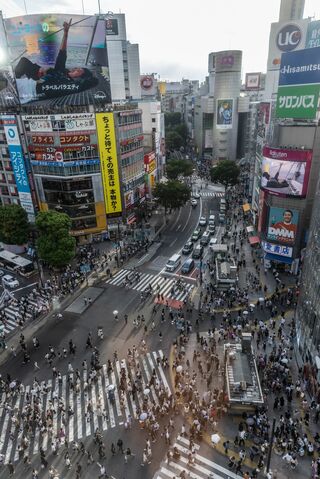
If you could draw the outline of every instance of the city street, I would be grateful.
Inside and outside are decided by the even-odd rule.
[[[210,277],[209,268],[202,265],[211,265],[211,251],[206,245],[202,259],[195,262],[195,268],[187,275],[181,274],[181,264],[192,255],[182,255],[182,262],[173,273],[165,271],[165,264],[174,253],[179,253],[198,225],[200,216],[218,215],[221,188],[207,187],[199,182],[192,190],[201,192],[197,207],[191,208],[190,203],[171,216],[161,232],[161,242],[154,253],[150,250],[131,259],[111,275],[102,275],[96,284],[82,289],[74,298],[70,297],[60,319],[55,315],[43,323],[38,331],[31,334],[25,329],[22,345],[18,333],[10,343],[10,358],[1,365],[2,378],[7,381],[8,393],[3,392],[1,407],[0,441],[3,464],[0,477],[7,477],[11,461],[18,477],[31,476],[33,468],[40,471],[39,477],[46,477],[49,472],[63,478],[99,476],[100,464],[105,465],[107,473],[118,479],[146,477],[151,478],[184,477],[183,470],[191,472],[190,477],[198,479],[213,478],[234,479],[242,477],[229,467],[222,442],[234,440],[239,417],[228,414],[189,443],[192,423],[180,400],[174,401],[176,387],[184,376],[175,377],[178,363],[188,372],[187,357],[192,364],[192,353],[199,347],[191,325],[202,335],[216,327],[217,342],[227,310],[239,315],[237,306],[242,294],[240,289],[234,308],[228,308],[219,302],[214,317],[206,313],[207,289]],[[256,269],[250,259],[253,253],[245,243],[242,254],[247,260],[246,269],[239,269],[239,286],[244,287],[248,282],[248,273],[254,286]],[[182,343],[175,342],[184,321],[190,326],[183,356],[178,355]],[[261,271],[261,282],[265,284],[270,294],[277,284],[272,274]],[[219,368],[212,380],[212,391],[223,388],[223,372]],[[247,302],[256,301],[262,293],[256,287],[249,290]],[[215,236],[218,242],[222,242],[226,227],[217,225]],[[240,473],[256,468],[256,463],[245,459]],[[262,307],[256,312],[263,324],[268,321],[268,312]],[[24,364],[21,348],[25,343],[30,355],[30,361]],[[214,449],[209,435],[219,431],[219,440]],[[205,393],[204,385],[200,374],[194,386]],[[235,458],[240,454],[237,447],[230,446]],[[273,461],[281,472],[281,464],[276,456]],[[177,453],[168,460],[168,449]],[[76,469],[81,465],[81,476],[76,476]],[[184,311],[184,319],[177,315],[177,311]],[[32,336],[38,338],[34,346]],[[197,311],[200,304],[202,313]]]

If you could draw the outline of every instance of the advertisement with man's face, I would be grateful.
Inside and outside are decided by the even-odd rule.
[[[216,128],[219,129],[232,129],[233,117],[233,99],[218,99],[217,102],[216,124]]]
[[[40,14],[5,19],[5,26],[10,54],[10,62],[13,68],[19,97],[21,104],[44,105],[49,101],[55,105],[79,105],[111,102],[109,74],[106,45],[106,23],[105,19],[93,16],[54,14]]]
[[[281,196],[285,196],[304,197],[307,193],[308,184],[312,155],[312,151],[308,150],[294,150],[274,148],[264,147],[263,152],[262,172],[261,183],[261,188],[274,195]]]
[[[274,207],[270,207],[269,211],[269,215],[267,233],[267,239],[273,241],[277,241],[281,243],[291,244],[290,245],[294,244],[296,237],[299,214],[296,210]]]

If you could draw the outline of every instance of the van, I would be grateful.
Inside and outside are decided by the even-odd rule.
[[[214,216],[213,214],[209,216],[209,225],[215,225],[215,214]]]
[[[223,198],[221,198],[220,201],[220,205],[226,205],[226,200]]]
[[[196,259],[200,259],[202,257],[203,253],[203,246],[199,245],[197,245],[195,249],[194,249],[192,254],[192,258]]]
[[[174,254],[168,261],[166,264],[166,267],[165,267],[167,271],[173,271],[177,268],[181,261],[181,256],[178,254]]]
[[[194,261],[193,259],[189,259],[185,261],[181,269],[181,273],[184,274],[188,274],[193,270],[194,266]]]

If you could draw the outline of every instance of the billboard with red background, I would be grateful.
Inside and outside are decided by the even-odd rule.
[[[282,196],[305,197],[307,193],[310,170],[312,158],[312,150],[300,150],[263,147],[262,175],[261,180],[261,188],[273,195]]]

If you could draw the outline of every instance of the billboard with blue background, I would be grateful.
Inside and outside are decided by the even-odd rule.
[[[285,53],[282,54],[279,80],[279,86],[314,84],[320,84],[320,47],[315,48],[311,48]]]

